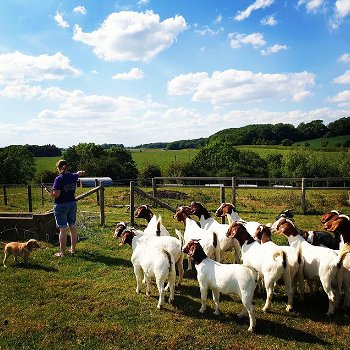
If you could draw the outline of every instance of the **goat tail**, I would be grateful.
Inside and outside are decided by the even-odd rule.
[[[157,223],[156,236],[160,236],[161,234],[161,229],[162,219],[160,215],[157,221]]]
[[[181,246],[185,245],[184,244],[184,237],[181,231],[177,229],[175,229],[175,233],[180,241],[181,242]]]
[[[302,252],[301,243],[299,240],[298,243],[296,250],[297,254],[297,260],[299,265],[301,264],[302,260]]]
[[[173,260],[172,256],[168,251],[164,249],[164,253],[165,253],[168,259],[169,265],[169,272],[172,271],[173,267]]]
[[[284,269],[286,268],[287,264],[287,256],[285,252],[281,250],[278,251],[273,254],[273,259],[276,261],[277,258],[280,257],[282,258],[282,264]]]
[[[219,262],[221,261],[221,257],[220,244],[219,242],[217,233],[213,231],[213,245],[215,249],[215,259],[218,263]]]

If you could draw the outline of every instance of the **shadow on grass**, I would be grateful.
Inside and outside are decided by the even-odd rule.
[[[176,311],[166,308],[167,312],[181,313],[182,315],[197,319],[213,320],[225,324],[239,325],[244,327],[249,325],[248,317],[239,318],[237,314],[227,313],[223,310],[223,314],[219,316],[214,315],[212,306],[211,291],[208,291],[207,309],[205,313],[201,314],[199,310],[201,306],[199,289],[198,285],[181,285],[178,289],[179,294],[175,294],[175,298],[173,305]],[[259,317],[260,311],[255,306],[255,312],[257,320],[255,334],[263,336],[269,336],[287,341],[295,341],[306,344],[324,346],[330,345],[328,342],[315,335],[305,330],[291,327],[282,322],[274,321]],[[223,301],[232,299],[230,295],[221,295],[219,300]],[[315,311],[311,306],[307,306],[310,311],[308,318],[312,315],[316,318]],[[319,319],[323,320],[327,318],[320,309]],[[292,318],[293,312],[285,314]],[[285,299],[284,295],[275,299]],[[301,316],[296,314],[295,317],[299,318],[304,316]],[[262,295],[260,297],[264,300],[266,296]],[[317,301],[319,305],[320,300]]]
[[[54,267],[40,264],[36,263],[30,263],[27,265],[22,262],[12,266],[14,267],[12,268],[17,268],[31,270],[35,270],[49,272],[58,272],[58,269]]]
[[[108,266],[119,266],[132,267],[132,264],[130,260],[128,260],[120,258],[116,258],[109,255],[104,255],[98,252],[84,251],[79,251],[74,255],[78,258],[87,261],[92,262],[96,262],[104,264]]]

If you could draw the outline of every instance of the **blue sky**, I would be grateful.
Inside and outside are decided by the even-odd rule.
[[[222,129],[260,123],[290,123],[296,126],[300,123],[320,119],[326,124],[337,119],[350,116],[350,0],[139,0],[132,1],[116,0],[0,0],[0,147],[15,144],[54,144],[59,147],[67,147],[81,142],[108,143],[121,143],[126,146],[207,137]]]

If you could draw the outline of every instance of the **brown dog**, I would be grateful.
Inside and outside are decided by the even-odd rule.
[[[4,251],[4,255],[3,266],[6,267],[6,261],[9,256],[9,255],[13,254],[15,256],[15,260],[17,263],[17,256],[21,256],[22,257],[25,264],[29,263],[28,262],[28,258],[31,252],[35,249],[41,248],[40,247],[36,239],[31,239],[25,243],[14,242],[8,243],[5,246]]]

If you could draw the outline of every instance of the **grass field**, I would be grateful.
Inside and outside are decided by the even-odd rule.
[[[135,162],[138,169],[140,172],[146,165],[153,164],[158,165],[163,173],[165,173],[170,164],[175,161],[184,163],[192,160],[200,150],[196,149],[174,150],[154,149],[130,149],[132,157]],[[299,149],[299,147],[268,146],[263,146],[237,146],[238,149],[256,152],[260,157],[265,158],[269,155],[279,153],[283,155],[293,150]],[[38,173],[44,170],[50,170],[55,171],[55,164],[61,157],[36,157],[36,172]],[[347,150],[343,148],[322,148],[314,150],[316,152],[326,152],[331,157],[339,157]]]
[[[7,268],[0,268],[0,350],[35,349],[107,350],[112,349],[232,349],[348,349],[350,338],[350,314],[341,310],[331,320],[326,316],[327,302],[324,294],[320,292],[313,296],[307,295],[304,304],[295,299],[294,310],[288,314],[285,310],[286,298],[283,287],[278,284],[273,300],[272,311],[266,314],[261,311],[265,300],[265,294],[257,294],[254,299],[257,321],[256,334],[247,333],[248,319],[239,320],[236,315],[241,309],[241,304],[237,296],[222,296],[222,316],[213,316],[213,303],[209,295],[207,312],[203,315],[199,314],[200,296],[195,272],[186,272],[183,284],[177,289],[173,305],[167,304],[163,310],[156,310],[157,298],[156,289],[153,285],[152,297],[146,297],[144,287],[139,295],[135,293],[135,280],[130,259],[132,249],[128,246],[119,246],[113,235],[115,223],[129,220],[128,201],[128,188],[106,188],[106,227],[100,227],[95,195],[85,198],[79,202],[79,235],[87,239],[79,241],[76,255],[61,259],[53,257],[58,248],[55,244],[40,241],[42,248],[31,255],[29,267],[9,259]],[[274,191],[239,189],[237,200],[237,210],[243,219],[256,220],[265,223],[273,221],[278,211],[299,204],[298,194],[293,191],[278,190]],[[296,208],[296,222],[299,227],[310,229],[320,229],[319,218],[321,212],[336,208],[348,212],[347,191],[309,191],[307,203],[316,210],[315,215],[301,215]],[[180,188],[176,190],[177,196],[165,197],[170,193],[164,192],[162,198],[172,206],[188,204],[193,200],[200,200],[212,214],[220,204],[218,189],[200,189]],[[172,212],[152,207],[153,212],[161,215],[164,224],[173,235],[175,227],[183,232],[183,225],[174,221]],[[0,210],[17,210],[19,204],[26,208],[25,196],[20,189],[12,189],[9,209],[0,204]],[[35,211],[45,211],[52,208],[52,202],[46,197],[42,205],[39,189],[33,191]],[[152,204],[147,200],[137,197],[135,205]],[[226,253],[225,262],[233,261],[232,253]],[[286,242],[284,238],[275,236],[275,241],[281,244]],[[137,228],[145,228],[145,221],[137,221]],[[78,194],[87,190],[78,188]]]

